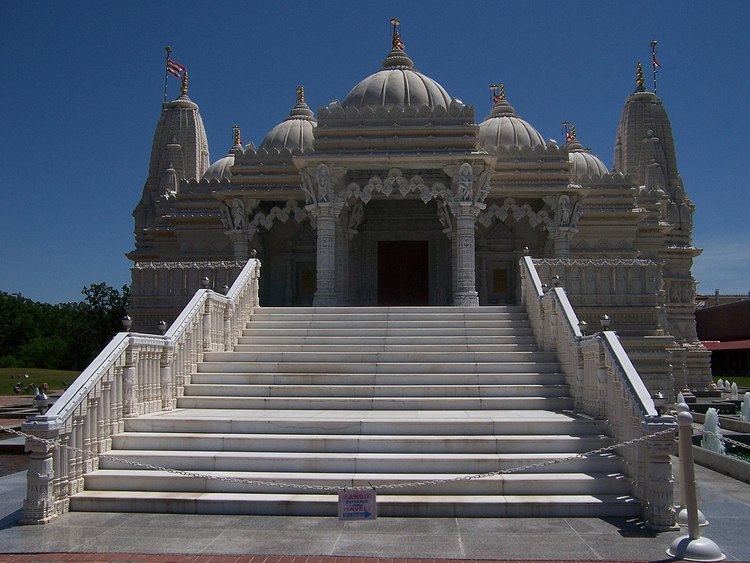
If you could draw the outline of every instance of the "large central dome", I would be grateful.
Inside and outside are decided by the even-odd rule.
[[[399,42],[393,48],[384,62],[381,70],[369,76],[356,85],[348,94],[342,104],[345,107],[383,106],[387,107],[400,106],[427,106],[433,109],[438,108],[449,109],[452,99],[446,90],[438,83],[432,79],[414,70],[414,64],[403,49],[403,45]]]

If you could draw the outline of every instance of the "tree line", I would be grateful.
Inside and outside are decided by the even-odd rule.
[[[69,370],[83,370],[122,327],[121,320],[126,313],[130,297],[130,288],[125,284],[120,291],[104,283],[95,283],[83,288],[82,293],[84,297],[80,302],[53,304],[36,302],[19,294],[12,294],[0,291],[0,367],[21,367]]]

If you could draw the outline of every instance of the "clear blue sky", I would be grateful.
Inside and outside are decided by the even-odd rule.
[[[257,143],[293,106],[295,85],[303,83],[313,109],[345,95],[355,83],[378,68],[389,47],[389,17],[400,17],[407,50],[421,71],[436,79],[454,96],[475,107],[478,120],[489,112],[488,83],[503,81],[515,109],[547,138],[560,138],[560,121],[575,121],[581,140],[611,165],[615,129],[625,97],[632,91],[635,60],[648,64],[650,39],[659,39],[661,66],[659,92],[669,111],[676,140],[679,166],[688,192],[697,205],[695,242],[706,250],[694,269],[700,291],[747,292],[750,288],[750,258],[747,138],[750,133],[748,65],[750,2],[368,2],[34,2],[5,0],[0,5],[0,191],[0,289],[51,302],[78,300],[82,286],[101,280],[117,286],[129,282],[129,263],[123,255],[133,247],[131,211],[140,197],[162,96],[164,44],[172,44],[175,58],[190,69],[192,99],[199,103],[208,134],[212,161],[224,155],[231,144],[231,124],[241,124],[244,140]],[[177,96],[177,80],[170,82],[170,97]]]

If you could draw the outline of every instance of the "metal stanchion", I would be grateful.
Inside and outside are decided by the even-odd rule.
[[[688,527],[688,514],[686,506],[685,497],[686,494],[685,489],[684,480],[682,476],[682,470],[680,469],[680,509],[676,517],[676,524],[683,527]],[[697,512],[698,516],[699,527],[703,527],[708,526],[709,522],[703,513],[699,508]],[[686,403],[677,403],[676,408],[677,412],[689,412],[690,408]],[[682,459],[680,462],[680,468],[682,463]]]
[[[719,561],[724,560],[725,556],[717,545],[711,540],[701,536],[698,515],[696,488],[693,460],[692,441],[692,415],[688,412],[683,411],[678,413],[677,420],[679,427],[679,451],[681,475],[683,480],[684,501],[688,517],[688,534],[676,538],[666,553],[672,557],[693,561]]]

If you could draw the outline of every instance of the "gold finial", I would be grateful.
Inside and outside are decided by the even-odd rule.
[[[234,146],[242,146],[241,141],[240,127],[238,125],[234,125],[233,128],[233,142]]]
[[[296,93],[297,103],[303,103],[305,102],[305,98],[304,87],[303,85],[299,85],[296,89]]]
[[[498,105],[505,100],[505,90],[504,83],[498,83],[496,84],[491,84],[490,87],[491,90],[493,107]]]
[[[188,73],[186,69],[183,73],[181,80],[181,93],[184,97],[188,95]]]
[[[400,31],[400,21],[395,18],[391,18],[390,22],[392,27],[392,49],[404,50],[404,44],[401,38]]]
[[[642,63],[638,60],[636,68],[636,91],[639,92],[645,91],[643,71]]]

